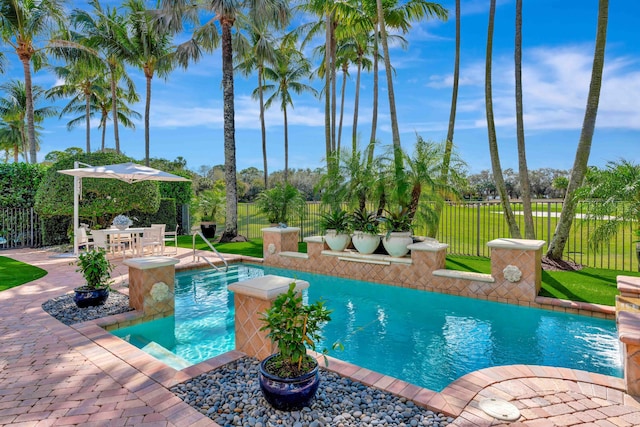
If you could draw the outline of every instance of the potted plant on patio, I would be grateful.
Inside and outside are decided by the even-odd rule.
[[[260,331],[268,331],[267,337],[277,345],[278,352],[269,356],[260,363],[259,374],[260,387],[266,400],[276,409],[289,411],[296,410],[309,405],[319,386],[319,367],[316,359],[307,354],[307,348],[315,350],[317,342],[322,339],[321,333],[323,324],[330,321],[330,312],[321,300],[309,305],[303,305],[301,292],[296,291],[294,281],[286,292],[275,298],[272,307],[262,314],[263,326]]]
[[[334,209],[326,213],[320,215],[320,227],[324,235],[324,239],[332,251],[344,251],[351,241],[351,237],[349,233],[351,224],[350,223],[350,218],[347,212],[341,209]]]
[[[74,302],[80,308],[103,305],[108,298],[110,289],[112,265],[106,257],[106,251],[102,248],[96,248],[80,254],[77,262],[78,268],[76,271],[81,272],[86,281],[85,285],[75,288]]]
[[[409,252],[407,246],[413,243],[411,218],[409,214],[409,210],[405,207],[401,207],[394,211],[385,210],[385,215],[379,220],[386,225],[387,232],[382,241],[384,247],[388,254],[393,257],[401,257],[405,255]]]
[[[351,220],[353,231],[352,242],[354,246],[360,253],[367,254],[373,253],[377,248],[380,242],[379,227],[379,221],[375,213],[366,211],[365,209],[357,209],[353,214]]]
[[[206,190],[201,193],[197,200],[197,212],[200,217],[200,229],[206,238],[214,238],[215,236],[217,225],[217,217],[219,212],[223,207],[225,203],[225,196],[223,183],[217,184],[213,189]]]

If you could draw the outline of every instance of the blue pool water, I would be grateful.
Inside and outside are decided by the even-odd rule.
[[[546,365],[578,369],[621,377],[622,369],[615,322],[611,321],[448,295],[375,284],[360,281],[259,266],[235,265],[226,276],[211,270],[181,273],[176,276],[176,315],[172,317],[121,329],[113,332],[175,367],[182,368],[234,349],[233,294],[226,291],[229,283],[266,274],[273,274],[305,280],[312,284],[304,295],[308,302],[323,298],[328,308],[333,309],[332,320],[324,329],[325,341],[319,348],[331,348],[332,343],[340,341],[345,349],[328,353],[337,358],[437,391],[467,373],[487,367],[514,364]]]

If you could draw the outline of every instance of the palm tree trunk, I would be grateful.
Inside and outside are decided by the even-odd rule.
[[[337,151],[340,151],[341,145],[341,139],[343,123],[344,111],[344,106],[345,94],[347,74],[346,66],[343,66],[343,78],[341,90],[341,96],[340,115],[338,132],[337,147]]]
[[[492,84],[491,80],[492,54],[492,44],[494,24],[496,0],[491,0],[490,6],[486,58],[485,81],[485,96],[489,146],[494,180],[501,202],[509,230],[511,238],[519,238],[521,237],[519,228],[515,220],[508,197],[500,163],[493,112],[492,99]]]
[[[226,209],[225,228],[220,240],[222,242],[228,242],[237,237],[237,192],[236,169],[235,122],[234,124],[234,93],[233,60],[231,28],[235,20],[228,18],[221,19],[222,35],[223,92],[224,114],[224,146],[225,168]]]
[[[105,152],[106,133],[107,113],[105,112],[106,113],[102,115],[101,120],[102,131],[101,136],[101,152]]]
[[[332,67],[327,71],[331,73],[331,131],[332,149],[339,157],[339,152],[336,151],[337,148],[336,143],[336,120],[337,100],[336,87],[337,89],[336,76],[336,47],[335,30],[336,24],[334,15],[331,24],[331,43],[330,47],[331,61],[330,66]]]
[[[258,85],[260,108],[261,133],[262,141],[263,163],[264,172],[263,173],[264,184],[264,188],[267,189],[268,187],[268,177],[267,158],[266,135],[266,130],[264,114],[264,104],[263,81],[263,69],[262,65],[259,65],[258,70]]]
[[[284,169],[284,181],[285,185],[288,184],[288,123],[286,102],[283,109],[284,121],[284,160],[285,164]]]
[[[361,74],[362,64],[362,58],[360,55],[358,59],[357,69],[356,84],[354,100],[354,110],[352,132],[352,152],[355,156],[357,149],[357,127],[358,123],[359,103],[359,94]]]
[[[380,35],[382,44],[385,67],[385,72],[387,81],[389,104],[389,109],[392,132],[392,138],[394,150],[394,164],[396,181],[400,181],[403,169],[403,161],[396,109],[395,99],[392,76],[393,72],[391,65],[386,31],[382,4],[382,0],[376,0],[377,8],[378,20],[380,27]]]
[[[460,51],[460,0],[455,0],[456,16],[456,30],[455,51],[453,81],[452,97],[449,121],[448,126],[447,138],[445,144],[445,149],[441,171],[441,181],[446,184],[448,180],[450,161],[453,148],[453,140],[455,125],[459,79]],[[434,238],[437,237],[440,219],[444,205],[444,199],[439,199],[435,207],[436,223],[432,228],[428,227],[427,235]]]
[[[147,69],[145,66],[146,86],[146,93],[145,112],[145,116],[144,120],[145,124],[145,165],[149,167],[150,153],[149,147],[150,141],[150,109],[151,91],[151,87],[152,73],[148,73]]]
[[[523,114],[522,83],[522,0],[516,0],[515,50],[514,54],[515,58],[515,86],[516,108],[517,139],[519,168],[519,176],[521,188],[521,195],[523,206],[525,233],[526,239],[535,239],[535,232],[532,212],[531,195],[526,156]]]
[[[33,164],[37,163],[37,156],[35,132],[34,113],[32,82],[30,67],[30,56],[24,55],[19,55],[21,61],[23,66],[25,81],[26,109],[27,128],[29,148],[29,162]]]
[[[599,7],[595,48],[591,79],[583,125],[571,175],[565,196],[562,212],[546,255],[551,259],[560,260],[567,241],[575,213],[577,202],[574,196],[575,191],[582,185],[587,168],[598,109],[604,63],[608,17],[609,0],[599,0]]]
[[[111,93],[112,105],[113,127],[116,153],[120,155],[120,142],[119,137],[118,116],[117,101],[116,84],[116,80],[115,65],[110,62],[109,61]],[[104,145],[103,150],[104,152]]]
[[[377,21],[374,30],[374,40],[373,63],[373,84],[372,117],[372,122],[371,135],[369,140],[368,153],[368,159],[367,159],[369,166],[373,162],[377,128],[379,88],[379,67],[378,58],[379,54],[378,41],[379,26]]]
[[[85,93],[85,111],[86,133],[86,152],[89,153],[91,152],[90,139],[90,98],[91,94],[86,92]]]
[[[325,130],[327,167],[328,171],[332,171],[332,165],[331,167],[332,159],[331,128],[330,89],[331,86],[329,69],[331,65],[330,62],[331,31],[331,25],[332,18],[330,12],[327,12],[326,16],[325,53],[325,88],[324,92],[325,98]]]

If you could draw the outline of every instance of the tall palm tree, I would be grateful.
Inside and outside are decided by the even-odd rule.
[[[116,91],[116,99],[112,98],[111,93],[102,92],[101,96],[97,93],[94,102],[100,115],[100,123],[98,128],[102,130],[101,141],[101,150],[105,152],[106,125],[109,119],[113,119],[112,115],[115,110],[118,117],[117,120],[123,127],[130,129],[135,129],[135,122],[131,119],[141,119],[142,115],[134,110],[130,109],[128,104],[138,102],[139,98],[137,92],[129,92],[129,90],[118,87]],[[112,105],[114,101],[119,105],[114,109]]]
[[[284,122],[284,152],[285,156],[284,179],[285,184],[288,183],[288,127],[287,106],[293,107],[292,92],[298,94],[309,92],[317,96],[317,91],[311,86],[300,81],[302,79],[308,79],[311,73],[311,64],[299,50],[295,47],[295,37],[284,37],[277,51],[276,63],[273,67],[266,66],[264,69],[265,80],[274,82],[274,84],[265,84],[264,90],[271,93],[265,104],[265,108],[269,108],[275,102],[279,101],[280,107],[283,112]]]
[[[165,79],[174,68],[174,51],[172,43],[171,32],[166,28],[158,24],[150,10],[146,10],[144,0],[128,0],[124,5],[127,15],[127,34],[119,33],[114,41],[114,54],[135,67],[143,71],[146,81],[145,112],[144,116],[145,130],[145,165],[149,167],[150,151],[150,128],[151,82],[155,74]]]
[[[237,192],[234,105],[233,51],[231,30],[239,14],[244,10],[251,21],[277,23],[278,26],[285,26],[289,19],[289,11],[287,3],[281,0],[266,1],[262,0],[161,0],[162,8],[157,19],[167,27],[177,32],[184,30],[183,23],[190,23],[195,26],[194,37],[178,47],[176,54],[178,63],[186,67],[189,61],[199,59],[203,50],[213,50],[220,38],[222,54],[222,79],[224,110],[224,137],[226,210],[225,229],[221,237],[223,243],[237,238]],[[200,25],[200,12],[212,12],[214,16],[202,25]],[[220,26],[221,37],[219,38],[217,22]]]
[[[54,46],[57,42],[48,37],[52,31],[52,25],[64,26],[65,20],[65,13],[60,0],[21,1],[10,0],[0,0],[0,36],[3,42],[14,49],[23,67],[26,96],[26,107],[27,137],[29,149],[29,162],[37,163],[36,133],[35,126],[33,88],[31,72],[31,65],[36,72],[45,61],[44,49]],[[37,44],[44,39],[43,45]]]
[[[242,19],[241,24],[243,29],[247,34],[246,38],[240,33],[238,45],[240,62],[236,67],[245,75],[251,74],[253,70],[257,70],[258,85],[256,89],[259,101],[262,145],[263,161],[263,174],[264,188],[268,189],[268,173],[266,139],[266,127],[264,115],[265,108],[264,103],[264,67],[268,64],[273,64],[276,60],[276,55],[275,42],[269,28],[265,23],[255,22],[250,22],[246,19]]]
[[[18,162],[20,153],[24,153],[23,135],[20,131],[20,126],[16,125],[16,123],[5,122],[4,119],[0,118],[0,149],[5,151],[5,162],[7,164],[10,153],[13,153],[13,160],[16,164]]]
[[[522,0],[516,0],[515,48],[514,56],[515,68],[515,88],[516,110],[517,137],[519,172],[519,177],[521,189],[521,197],[523,204],[523,208],[525,232],[525,238],[530,239],[535,239],[535,232],[532,213],[531,196],[529,177],[526,156],[523,114],[522,85],[522,74],[521,70],[522,66]]]
[[[118,55],[118,41],[122,38],[126,39],[126,23],[123,16],[119,15],[116,8],[103,8],[98,0],[90,0],[89,4],[93,7],[92,14],[88,11],[79,9],[74,10],[71,15],[71,21],[82,33],[81,43],[85,44],[98,52],[100,58],[107,66],[109,70],[111,98],[116,99],[118,87],[121,82],[126,85],[128,94],[135,94],[135,85],[133,81],[128,75],[124,66]],[[112,111],[114,139],[116,152],[120,153],[119,125],[118,101],[111,105]]]
[[[105,85],[104,70],[99,69],[101,64],[96,61],[89,61],[77,60],[68,65],[54,67],[53,70],[57,76],[61,79],[62,83],[50,89],[47,93],[47,97],[53,100],[63,98],[71,98],[67,106],[62,109],[61,115],[74,111],[76,106],[84,104],[85,137],[86,141],[86,152],[91,153],[90,134],[90,120],[93,115],[92,106],[92,98],[108,89]],[[74,119],[68,124],[68,128],[75,127],[78,123]]]
[[[393,86],[392,72],[386,28],[386,23],[387,15],[382,4],[382,0],[376,0],[377,19],[379,24],[380,36],[380,40],[382,45],[389,103],[389,110],[392,132],[392,137],[394,149],[394,167],[396,178],[401,180],[403,162],[396,108],[395,96]],[[422,19],[424,17],[436,17],[442,19],[447,19],[448,14],[447,10],[437,3],[428,2],[420,0],[410,0],[401,10],[401,16],[407,23],[412,20]]]
[[[5,97],[0,98],[0,117],[11,130],[12,134],[11,137],[14,142],[18,142],[15,134],[19,135],[19,148],[14,146],[14,152],[19,151],[23,153],[25,161],[28,159],[28,153],[30,146],[27,131],[27,89],[25,83],[19,80],[12,80],[0,85],[0,90],[6,93]],[[57,108],[50,106],[46,106],[33,109],[35,146],[37,152],[39,149],[39,142],[38,123],[41,123],[45,118],[54,117],[57,113]],[[33,105],[37,105],[39,101],[45,97],[45,93],[44,89],[36,85],[31,88]]]
[[[491,0],[490,5],[486,56],[485,79],[485,99],[489,147],[493,176],[503,209],[509,230],[511,238],[520,238],[521,234],[510,204],[503,175],[499,156],[495,126],[493,111],[492,96],[492,47],[496,0]]]
[[[577,200],[574,196],[576,191],[582,184],[586,173],[598,109],[604,63],[608,17],[609,0],[599,0],[597,27],[594,56],[591,79],[584,119],[581,133],[568,186],[566,192],[562,212],[546,254],[550,259],[561,260],[575,213]]]

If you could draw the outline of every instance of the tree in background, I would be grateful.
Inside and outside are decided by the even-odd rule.
[[[521,238],[521,234],[510,204],[502,172],[499,155],[497,141],[493,111],[492,92],[492,48],[496,0],[491,0],[490,4],[486,56],[485,81],[485,98],[489,148],[495,185],[498,192],[505,216],[506,221],[512,238]]]
[[[66,18],[64,9],[60,0],[23,1],[10,0],[0,0],[0,14],[2,25],[0,36],[5,44],[14,49],[23,67],[26,102],[26,108],[27,138],[29,150],[29,163],[37,163],[37,146],[34,110],[33,85],[32,81],[31,66],[37,72],[47,60],[43,50],[59,44],[67,45],[67,43],[49,38],[53,30],[53,26],[64,27]],[[43,46],[37,44],[44,39]]]
[[[547,251],[546,256],[554,260],[561,260],[575,214],[577,199],[574,194],[582,184],[586,173],[595,126],[599,102],[605,54],[606,38],[608,19],[608,0],[599,0],[596,40],[590,86],[582,129],[571,174],[565,196],[562,211],[553,236]]]

